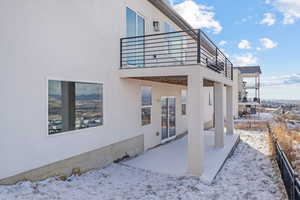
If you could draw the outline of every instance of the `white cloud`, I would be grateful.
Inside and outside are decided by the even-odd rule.
[[[228,42],[223,40],[219,42],[219,46],[223,46],[227,44],[227,43]]]
[[[182,2],[174,5],[173,7],[186,21],[190,23],[193,28],[206,28],[213,31],[213,33],[217,34],[221,32],[222,31],[222,27],[219,22],[213,17],[215,17],[215,13],[213,12],[213,8],[197,3],[193,0],[186,0]]]
[[[265,0],[266,5],[267,4],[270,4],[271,2],[271,0]]]
[[[220,50],[228,59],[230,56],[226,51],[225,49],[221,48],[220,49]]]
[[[270,13],[266,13],[265,12],[264,17],[260,23],[260,24],[264,24],[268,26],[272,26],[273,25],[276,23],[276,19],[274,14]]]
[[[279,86],[288,85],[299,84],[300,82],[300,74],[291,74],[293,75],[289,75],[274,77],[264,77],[262,80],[262,85],[266,87],[267,86]]]
[[[284,24],[294,24],[299,18],[300,20],[300,1],[298,0],[266,0],[267,5],[268,4],[272,4],[278,11],[282,13],[284,18],[283,21]]]
[[[245,53],[247,54],[237,55],[233,56],[233,62],[235,66],[243,66],[252,65],[257,63],[257,58],[251,53]]]
[[[263,49],[270,49],[274,48],[278,46],[278,43],[271,40],[272,39],[266,38],[261,38],[260,41]]]
[[[251,47],[251,45],[249,41],[245,40],[241,40],[238,45],[238,48],[243,49],[250,49]]]

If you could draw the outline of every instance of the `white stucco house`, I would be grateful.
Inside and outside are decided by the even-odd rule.
[[[111,1],[91,0],[82,1],[78,0],[55,1],[51,0],[36,1],[32,0],[1,0],[0,5],[0,62],[2,78],[0,80],[1,107],[0,118],[0,184],[8,184],[23,180],[37,180],[61,174],[70,174],[73,168],[79,168],[83,171],[104,166],[122,158],[135,155],[187,133],[188,143],[188,166],[187,173],[193,175],[201,175],[204,170],[205,155],[204,146],[204,129],[215,126],[215,148],[223,148],[225,134],[233,134],[233,120],[237,107],[237,89],[234,89],[234,73],[232,64],[211,40],[200,30],[195,30],[163,0],[115,0]]]

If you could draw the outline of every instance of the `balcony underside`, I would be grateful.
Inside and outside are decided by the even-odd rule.
[[[200,65],[193,65],[191,66],[162,67],[154,68],[136,68],[120,69],[119,74],[120,78],[126,79],[127,78],[143,80],[173,84],[187,86],[188,76],[194,74],[199,74],[203,76],[204,82],[204,87],[212,87],[215,82],[223,83],[225,85],[232,86],[233,81],[225,77],[221,74],[214,72],[214,71]]]
[[[165,83],[170,84],[180,85],[187,86],[187,80],[188,82],[187,76],[163,76],[159,77],[148,77],[132,78],[135,79],[149,81]],[[214,82],[209,80],[207,80],[205,79],[203,83],[204,85],[204,87],[212,87],[214,86]]]

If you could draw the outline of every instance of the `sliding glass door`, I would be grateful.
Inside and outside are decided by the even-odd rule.
[[[161,100],[161,120],[162,142],[164,142],[176,137],[176,98],[174,97],[162,97]]]

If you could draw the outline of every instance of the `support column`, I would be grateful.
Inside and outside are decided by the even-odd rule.
[[[227,135],[232,134],[234,133],[234,129],[233,110],[234,110],[233,103],[233,87],[227,86],[226,89],[226,103],[227,107],[226,112],[226,119],[227,131]]]
[[[223,148],[224,146],[224,84],[215,82],[214,84],[215,98],[215,146],[218,148]]]
[[[203,77],[199,74],[188,75],[188,88],[187,92],[188,96],[188,101],[187,105],[188,111],[188,173],[195,176],[199,176],[203,173],[204,169],[203,165],[204,155],[204,111],[203,113],[204,107],[204,98]]]

